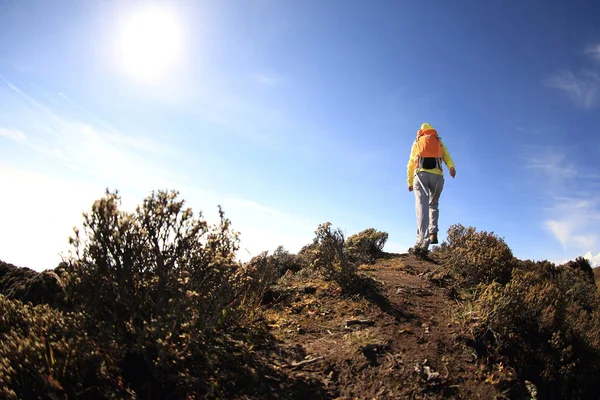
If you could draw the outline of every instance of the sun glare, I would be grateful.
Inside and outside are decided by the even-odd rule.
[[[148,7],[136,10],[127,15],[122,21],[117,35],[118,51],[117,62],[121,71],[145,83],[156,83],[168,77],[181,61],[183,53],[183,34],[180,22],[172,11],[166,7],[148,6]]]

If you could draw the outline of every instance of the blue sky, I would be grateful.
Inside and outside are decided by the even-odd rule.
[[[436,126],[456,163],[457,178],[447,177],[440,205],[440,231],[457,222],[499,234],[520,258],[565,260],[587,253],[600,253],[600,166],[600,43],[599,6],[595,2],[521,1],[292,1],[20,1],[3,1],[0,5],[0,246],[1,260],[38,269],[53,268],[67,249],[72,226],[81,226],[81,215],[108,187],[121,190],[125,207],[131,209],[154,189],[177,189],[192,208],[214,221],[220,203],[242,237],[241,259],[281,245],[294,252],[311,241],[318,223],[330,221],[349,235],[370,227],[389,232],[387,251],[403,252],[415,242],[414,195],[406,190],[406,164],[412,142],[422,121]]]

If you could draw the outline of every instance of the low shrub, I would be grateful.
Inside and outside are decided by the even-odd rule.
[[[474,311],[480,317],[472,336],[480,342],[478,348],[489,356],[498,355],[517,371],[520,378],[529,380],[537,385],[542,398],[598,398],[600,391],[595,382],[595,378],[600,372],[600,311],[598,307],[600,296],[593,285],[581,274],[571,268],[554,268],[548,263],[530,263],[528,268],[518,268],[513,271],[512,279],[505,285],[495,282],[488,285],[482,284],[475,298]],[[582,301],[585,296],[590,297]]]
[[[273,285],[282,274],[281,271],[291,270],[295,267],[294,262],[294,256],[285,251],[280,245],[272,255],[266,251],[254,257],[238,271],[239,286],[241,289],[239,297],[240,299],[240,306],[254,310],[259,307],[265,294],[271,285]]]
[[[318,244],[314,239],[313,242],[302,247],[297,254],[297,255],[302,261],[306,266],[313,266],[315,260],[317,256]]]
[[[314,257],[313,266],[317,269],[323,272],[326,278],[330,279],[339,284],[343,291],[347,292],[351,292],[355,289],[355,285],[357,281],[357,268],[355,264],[350,261],[347,252],[344,235],[340,229],[332,229],[332,225],[329,221],[320,225],[315,232],[314,245]]]
[[[240,265],[234,261],[238,243],[238,235],[231,230],[229,222],[220,209],[220,223],[210,227],[200,214],[196,218],[191,209],[183,207],[184,202],[177,199],[178,192],[159,192],[147,197],[134,213],[120,211],[120,198],[117,193],[107,192],[106,196],[94,203],[91,212],[84,214],[83,230],[75,230],[76,236],[70,239],[75,251],[64,271],[69,298],[94,319],[114,327],[113,331],[121,340],[132,339],[132,333],[142,329],[144,323],[177,314],[179,323],[192,323],[202,330],[214,328],[224,311],[235,299],[236,289],[233,285],[241,280],[235,279]]]
[[[65,299],[64,286],[58,275],[53,271],[49,270],[41,272],[37,272],[28,268],[22,268],[0,261],[0,294],[3,294],[9,298],[37,304],[48,304],[65,309]]]
[[[83,227],[71,240],[75,250],[60,270],[70,302],[86,315],[85,328],[103,343],[117,342],[123,351],[114,359],[121,367],[124,379],[141,399],[151,391],[153,396],[184,398],[191,393],[207,393],[209,373],[205,371],[206,359],[211,356],[210,345],[221,335],[247,322],[252,323],[266,286],[275,278],[272,264],[260,258],[245,265],[234,260],[240,240],[219,208],[220,221],[210,226],[200,214],[196,215],[179,200],[177,192],[154,192],[133,212],[120,211],[121,201],[117,192],[107,192],[106,196],[95,202],[90,212],[84,215]],[[285,258],[283,250],[276,254],[281,259]]]
[[[482,231],[478,233],[474,227],[466,228],[460,224],[449,227],[447,235],[448,242],[439,253],[443,258],[444,263],[461,277],[466,284],[475,285],[481,283],[490,283],[494,281],[505,283],[509,281],[515,260],[511,250],[506,243],[492,232]]]
[[[289,271],[295,273],[311,265],[311,260],[307,257],[300,254],[293,254],[285,250],[283,246],[279,246],[273,253],[267,256],[269,263],[271,263],[278,276],[281,277]]]
[[[383,249],[388,238],[388,233],[375,230],[373,227],[356,234],[349,236],[346,241],[346,245],[349,256],[356,261],[373,263],[377,257],[381,256]]]
[[[0,295],[0,397],[4,399],[55,398],[134,398],[133,393],[122,383],[118,366],[115,360],[119,360],[122,348],[113,342],[99,343],[86,334],[84,321],[86,316],[80,313],[74,314],[61,312],[46,305],[30,305]]]
[[[586,311],[590,312],[600,307],[598,291],[594,281],[590,280],[588,274],[578,269],[574,269],[567,266],[558,266],[556,276],[556,283],[570,304],[576,305]]]
[[[595,282],[594,276],[594,272],[589,260],[582,257],[577,257],[576,259],[568,262],[564,266],[580,273],[585,279],[591,283]]]

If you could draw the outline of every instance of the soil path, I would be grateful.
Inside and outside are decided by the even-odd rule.
[[[378,290],[369,290],[366,294],[347,297],[340,294],[338,289],[324,282],[308,279],[293,282],[295,293],[286,301],[276,303],[267,313],[267,319],[272,333],[285,350],[286,364],[279,366],[291,378],[319,382],[320,390],[291,397],[298,398],[383,399],[412,398],[426,399],[435,398],[493,398],[498,395],[492,383],[486,382],[474,351],[459,339],[456,311],[458,307],[454,291],[432,277],[439,266],[433,261],[424,261],[405,254],[389,256],[373,265],[361,267],[361,272],[377,283]]]

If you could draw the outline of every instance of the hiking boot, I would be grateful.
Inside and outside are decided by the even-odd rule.
[[[435,233],[430,235],[430,244],[436,244],[440,243],[438,241],[437,233]]]

